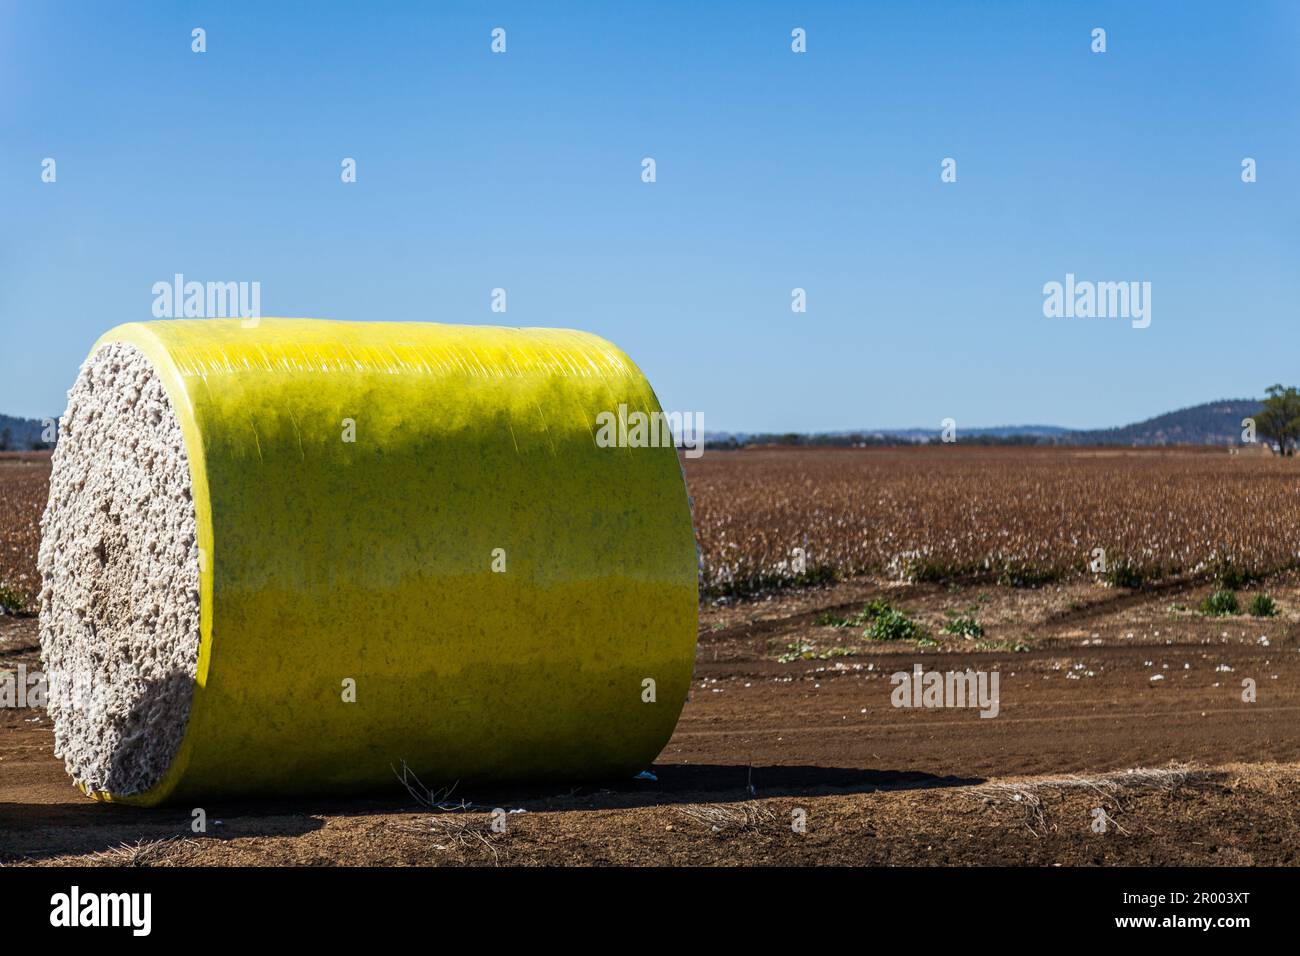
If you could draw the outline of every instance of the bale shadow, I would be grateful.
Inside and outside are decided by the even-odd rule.
[[[986,782],[983,778],[936,775],[914,771],[788,765],[759,767],[742,764],[670,764],[651,767],[654,779],[640,777],[560,783],[456,783],[434,788],[394,776],[392,788],[381,792],[372,791],[351,795],[256,798],[213,801],[227,817],[243,819],[272,816],[291,811],[313,817],[352,817],[414,812],[443,811],[487,812],[497,808],[549,812],[591,811],[701,803],[734,803],[760,799],[972,786]]]
[[[354,817],[427,812],[436,808],[427,800],[417,799],[395,778],[390,792],[345,796],[203,801],[208,826],[205,834],[192,832],[193,808],[184,806],[145,808],[103,803],[39,804],[0,803],[0,863],[34,862],[60,856],[115,852],[141,842],[299,836],[321,828],[326,817]],[[456,786],[434,792],[438,809],[446,811],[487,812],[497,807],[542,812],[593,811],[701,803],[726,804],[760,799],[961,787],[984,783],[984,779],[934,775],[911,771],[802,766],[694,765],[668,764],[651,768],[656,780],[638,778],[598,781],[573,786],[550,784]]]
[[[131,852],[164,841],[226,839],[263,836],[297,836],[320,828],[325,823],[287,805],[266,806],[263,813],[227,820],[209,809],[205,833],[194,833],[192,807],[143,808],[94,802],[88,799],[84,803],[50,804],[4,802],[0,804],[0,864],[38,862],[61,856],[104,854],[116,865],[151,865],[147,853]],[[120,853],[122,860],[111,858]]]
[[[650,768],[656,779],[628,779],[597,781],[563,790],[535,785],[510,787],[499,786],[458,787],[450,794],[449,804],[463,800],[476,806],[520,807],[532,810],[602,810],[700,803],[726,804],[758,799],[870,793],[880,791],[923,790],[970,786],[985,782],[983,778],[934,775],[915,771],[791,765],[753,766],[742,764],[665,764]]]

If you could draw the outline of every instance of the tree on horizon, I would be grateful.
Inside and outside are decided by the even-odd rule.
[[[1262,411],[1255,416],[1257,432],[1276,441],[1281,454],[1289,456],[1294,454],[1297,444],[1300,440],[1300,393],[1295,386],[1284,387],[1280,383],[1267,388]]]

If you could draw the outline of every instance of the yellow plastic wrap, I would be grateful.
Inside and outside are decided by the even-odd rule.
[[[426,784],[509,779],[582,779],[633,774],[650,764],[670,737],[690,686],[697,622],[696,550],[683,478],[674,448],[599,448],[596,439],[599,412],[661,410],[648,382],[624,353],[595,335],[564,330],[264,318],[248,328],[238,320],[160,321],[119,326],[96,343],[127,342],[144,351],[163,380],[181,425],[189,455],[201,562],[201,640],[190,717],[178,752],[164,778],[142,795],[101,797],[143,805],[237,794],[332,793],[397,786],[392,768],[406,762]]]

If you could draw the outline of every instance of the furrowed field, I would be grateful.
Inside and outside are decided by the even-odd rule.
[[[1095,449],[983,447],[951,445],[893,449],[761,450],[710,453],[685,463],[703,561],[703,585],[708,595],[740,594],[779,584],[820,581],[866,574],[910,581],[984,580],[1016,586],[1087,577],[1095,548],[1104,548],[1108,581],[1128,586],[1176,575],[1256,576],[1300,564],[1300,540],[1292,530],[1300,517],[1300,463],[1255,450],[1231,456],[1226,449]],[[794,548],[804,549],[804,572],[795,570]]]

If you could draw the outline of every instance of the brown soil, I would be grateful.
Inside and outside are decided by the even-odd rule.
[[[52,733],[42,711],[0,709],[0,861],[152,865],[343,864],[745,864],[1294,864],[1300,861],[1300,582],[1289,576],[1266,583],[1284,612],[1279,618],[1206,618],[1192,611],[1207,589],[1190,585],[1134,594],[1085,584],[1038,590],[885,585],[868,580],[702,609],[698,673],[678,730],[655,766],[657,781],[453,793],[470,809],[443,813],[419,805],[395,779],[392,792],[361,800],[310,800],[206,806],[208,833],[191,833],[191,807],[142,810],[89,803],[74,790],[52,750]],[[892,706],[890,675],[915,663],[942,671],[972,669],[1000,673],[1000,713],[988,720],[971,709],[903,709]],[[937,646],[863,641],[856,630],[818,626],[814,619],[827,608],[849,615],[871,597],[883,597],[938,633],[946,612],[973,613],[987,629],[979,641],[943,634]],[[0,667],[36,666],[35,621],[0,616]],[[791,644],[852,655],[779,663]],[[506,808],[505,832],[493,832],[490,809]],[[1257,701],[1242,701],[1245,678],[1256,682]]]

